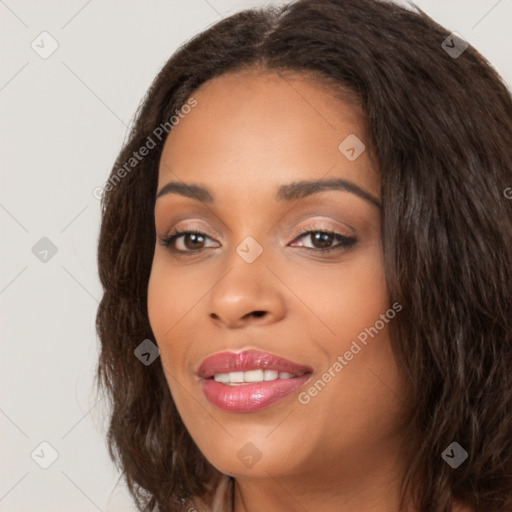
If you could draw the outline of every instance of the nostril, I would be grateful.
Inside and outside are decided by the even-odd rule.
[[[267,313],[264,311],[255,311],[251,313],[253,315],[257,317],[260,317],[265,315]]]

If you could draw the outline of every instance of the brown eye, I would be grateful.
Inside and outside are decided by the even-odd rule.
[[[176,252],[197,252],[203,249],[206,239],[211,239],[206,234],[198,231],[176,231],[161,240],[162,245]]]
[[[186,248],[191,250],[200,249],[204,243],[205,237],[202,235],[194,233],[190,233],[183,235],[183,244]]]
[[[347,248],[352,246],[358,241],[354,238],[345,236],[339,233],[323,230],[309,230],[300,234],[295,240],[302,239],[310,239],[312,247],[306,247],[303,245],[300,246],[308,249],[327,252],[328,251]],[[337,242],[335,246],[332,245]]]
[[[316,232],[310,234],[311,240],[314,247],[320,249],[325,249],[329,248],[335,240],[335,236],[329,233]]]

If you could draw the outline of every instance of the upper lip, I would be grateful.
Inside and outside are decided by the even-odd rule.
[[[301,375],[305,373],[311,373],[312,369],[308,366],[299,364],[273,354],[252,349],[239,352],[234,352],[228,351],[212,355],[203,360],[198,370],[198,375],[204,379],[208,379],[212,377],[217,373],[228,373],[238,371],[247,371],[257,369],[269,369],[276,370],[280,372],[287,372],[296,375]]]

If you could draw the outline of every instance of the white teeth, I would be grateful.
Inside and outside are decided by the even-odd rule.
[[[214,374],[214,380],[218,382],[230,385],[238,385],[242,383],[251,383],[267,381],[272,381],[278,379],[288,379],[296,377],[296,375],[286,372],[279,372],[276,370],[266,369],[264,370],[260,369],[250,370],[251,371],[241,372],[219,373]]]
[[[264,371],[264,380],[266,381],[270,381],[275,380],[278,378],[278,374],[279,372],[275,370],[271,370],[267,369],[265,370]]]
[[[264,379],[264,375],[263,370],[259,369],[257,370],[253,370],[244,372],[243,374],[243,378],[244,382],[262,382]]]
[[[244,382],[244,372],[232,372],[227,375],[229,375],[229,379],[231,383],[240,383]]]

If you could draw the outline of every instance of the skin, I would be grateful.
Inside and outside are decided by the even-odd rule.
[[[275,200],[276,187],[296,181],[324,178],[344,178],[380,200],[380,176],[367,151],[351,162],[337,148],[350,133],[365,141],[365,118],[357,105],[340,100],[328,88],[302,74],[280,75],[260,69],[222,75],[204,84],[193,95],[199,103],[171,131],[165,143],[159,170],[158,192],[170,180],[207,186],[217,198],[213,204],[167,193],[156,200],[155,221],[157,240],[148,291],[148,312],[170,390],[187,429],[204,455],[220,471],[235,477],[235,512],[307,510],[337,511],[398,511],[400,479],[406,469],[407,445],[404,441],[404,420],[409,408],[406,380],[398,370],[390,344],[389,325],[384,326],[323,389],[306,404],[299,403],[297,392],[262,410],[245,414],[222,411],[207,400],[196,372],[202,360],[215,353],[255,348],[313,367],[313,376],[299,391],[305,391],[348,350],[358,334],[374,324],[391,307],[385,278],[381,234],[381,208],[349,191],[328,190],[291,202]],[[319,223],[322,228],[358,239],[354,246],[321,254],[311,235],[295,236],[301,229],[317,229]],[[179,256],[158,242],[175,227],[183,230],[197,228],[208,237],[196,242],[183,235],[174,246],[189,253]],[[250,265],[235,250],[248,235],[254,238],[264,250]],[[236,455],[248,441],[255,445],[262,458],[249,468]]]

